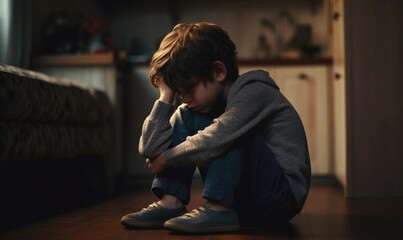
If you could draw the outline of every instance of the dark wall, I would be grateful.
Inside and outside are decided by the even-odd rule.
[[[402,1],[396,0],[345,0],[346,47],[347,99],[347,159],[348,195],[357,197],[366,196],[382,197],[397,196],[403,196],[403,131],[402,100],[403,80],[402,69],[403,65],[402,56],[403,31],[402,20]]]

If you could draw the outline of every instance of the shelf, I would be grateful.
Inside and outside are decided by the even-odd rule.
[[[238,65],[240,66],[263,65],[270,65],[274,66],[285,65],[332,65],[333,61],[332,57],[316,57],[314,58],[270,58],[264,59],[250,58],[252,59],[246,58],[242,58],[238,59]],[[149,66],[150,62],[151,61],[130,61],[129,63],[136,66]]]
[[[239,59],[238,62],[239,67],[240,66],[257,65],[271,65],[275,66],[282,65],[330,65],[333,63],[333,59],[330,57],[317,57],[313,58],[279,58],[257,59]]]
[[[34,56],[33,61],[33,66],[77,66],[100,65],[110,65],[114,64],[114,55],[112,51],[108,53],[96,54],[73,54],[51,55],[42,55]]]

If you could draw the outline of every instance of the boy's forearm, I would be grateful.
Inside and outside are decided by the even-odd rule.
[[[146,158],[153,159],[166,150],[171,144],[171,133],[172,131],[170,126],[157,122],[149,122],[145,123],[145,130],[143,130],[143,134],[140,138],[139,147],[139,151],[140,155]]]
[[[277,105],[272,103],[276,101],[279,92],[271,87],[262,83],[256,83],[245,86],[233,96],[227,107],[225,112],[219,117],[213,120],[212,124],[202,130],[191,136],[187,137],[185,141],[174,147],[169,149],[165,153],[165,157],[167,162],[172,165],[179,165],[189,162],[193,162],[197,164],[210,161],[218,157],[226,152],[230,148],[234,141],[248,132],[264,120],[268,116],[277,110]],[[247,95],[248,98],[242,97]],[[267,96],[264,98],[261,96]]]
[[[156,101],[150,114],[146,119],[143,125],[142,134],[140,138],[139,147],[139,152],[143,157],[153,159],[163,152],[171,146],[172,128],[169,121],[171,116],[174,109],[174,105],[159,101]]]

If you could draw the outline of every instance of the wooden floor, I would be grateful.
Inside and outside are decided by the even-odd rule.
[[[80,209],[48,219],[0,233],[0,239],[71,239],[75,240],[84,239],[134,239],[138,240],[167,239],[304,239],[403,239],[403,199],[345,199],[341,189],[336,185],[313,184],[303,211],[286,226],[273,229],[258,230],[254,229],[243,229],[236,233],[220,235],[200,235],[196,236],[176,235],[164,230],[131,230],[123,228],[119,221],[124,214],[137,211],[156,200],[147,187],[140,188],[128,194],[111,199],[96,205]],[[188,207],[188,212],[205,202],[201,197],[202,186],[194,186],[192,190],[192,200]]]

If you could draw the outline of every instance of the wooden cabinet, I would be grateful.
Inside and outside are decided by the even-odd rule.
[[[330,149],[330,117],[329,86],[328,82],[330,70],[327,66],[310,66],[308,67],[278,67],[276,70],[276,77],[280,90],[291,103],[297,111],[304,125],[307,137],[312,169],[312,173],[318,175],[327,175],[332,173],[332,169]]]
[[[329,175],[333,173],[332,157],[331,152],[331,143],[330,139],[331,133],[330,116],[331,112],[330,103],[330,90],[329,81],[330,67],[326,65],[316,65],[314,66],[275,66],[271,67],[257,66],[240,67],[240,74],[250,70],[261,69],[268,71],[279,87],[281,91],[294,107],[298,113],[303,123],[306,132],[312,168],[312,175]]]
[[[401,17],[401,1],[395,0],[386,1],[372,0],[363,1],[353,0],[332,0],[330,5],[333,34],[332,38],[333,46],[333,64],[334,72],[332,76],[334,111],[333,123],[334,135],[335,174],[344,186],[345,196],[350,197],[403,197],[402,125],[403,119],[402,104],[402,55],[401,51],[403,31]]]
[[[346,161],[347,157],[346,144],[347,141],[346,136],[347,131],[346,128],[346,80],[345,76],[344,31],[344,11],[343,0],[333,0],[331,5],[332,13],[332,25],[333,33],[332,37],[333,49],[333,70],[331,80],[333,100],[333,123],[334,143],[333,147],[334,151],[334,173],[346,191]]]

